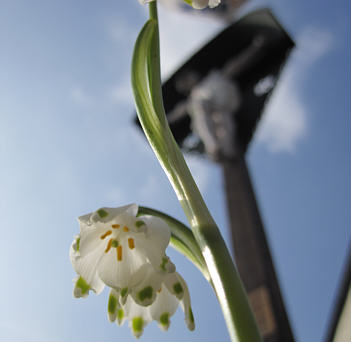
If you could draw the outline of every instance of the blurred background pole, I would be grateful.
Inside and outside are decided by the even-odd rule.
[[[334,309],[330,318],[330,322],[326,336],[324,342],[351,342],[351,241],[349,245],[348,255],[345,261],[345,263],[341,281],[340,280],[339,290],[335,299]]]
[[[242,153],[234,160],[227,160],[222,162],[228,211],[229,215],[233,248],[235,256],[235,261],[247,292],[260,329],[265,341],[270,342],[286,341],[287,342],[294,341],[292,333],[281,295],[270,252],[255,197],[244,155]]]

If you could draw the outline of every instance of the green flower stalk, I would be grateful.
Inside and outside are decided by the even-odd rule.
[[[138,36],[135,46],[132,63],[132,84],[138,116],[147,138],[174,189],[191,227],[194,237],[201,252],[206,266],[205,270],[215,291],[223,312],[230,336],[232,341],[247,342],[259,342],[261,338],[243,286],[225,243],[216,224],[208,210],[188,168],[183,156],[174,139],[167,122],[163,104],[160,73],[159,34],[156,1],[149,2],[150,17]]]

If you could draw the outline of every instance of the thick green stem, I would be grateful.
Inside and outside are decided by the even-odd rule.
[[[195,238],[203,255],[211,278],[211,282],[221,306],[229,332],[232,341],[245,342],[260,342],[261,338],[243,286],[225,243],[216,224],[208,210],[168,126],[163,106],[160,73],[159,39],[156,1],[150,3],[150,20],[144,27],[137,41],[133,58],[132,81],[138,114],[146,135],[170,181],[176,193],[191,226]],[[149,51],[142,51],[146,47]]]
[[[151,99],[161,125],[166,145],[166,150],[169,155],[169,161],[165,161],[163,155],[159,159],[162,164],[168,164],[164,168],[174,187],[181,204],[188,218],[191,217],[191,226],[198,226],[210,223],[215,224],[206,206],[181,153],[169,128],[164,110],[161,85],[160,68],[160,53],[159,42],[158,23],[157,6],[156,1],[150,3],[149,8],[150,19],[155,20],[156,26],[156,33],[153,38],[150,54],[150,66],[148,70],[148,77],[150,86]]]

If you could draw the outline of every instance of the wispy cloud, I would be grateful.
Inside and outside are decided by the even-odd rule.
[[[107,19],[105,23],[107,32],[110,37],[115,41],[121,43],[126,43],[130,44],[130,43],[134,42],[138,32],[137,29],[133,23],[129,21],[123,16],[118,16],[111,19]]]
[[[72,101],[77,105],[84,107],[88,107],[92,105],[93,101],[91,96],[89,95],[88,94],[85,89],[84,89],[80,86],[75,86],[71,88],[69,94]]]
[[[125,80],[112,87],[108,88],[107,92],[107,96],[113,103],[124,104],[128,104],[132,105],[133,103],[133,95],[131,86],[129,81]]]
[[[315,28],[307,28],[296,38],[297,46],[295,52],[291,55],[290,60],[284,71],[268,104],[264,115],[256,133],[257,142],[263,143],[271,152],[288,152],[293,153],[296,149],[299,143],[308,133],[308,118],[310,109],[303,99],[303,95],[301,91],[303,83],[308,75],[308,71],[315,61],[324,56],[331,48],[333,44],[333,37],[330,32]]]

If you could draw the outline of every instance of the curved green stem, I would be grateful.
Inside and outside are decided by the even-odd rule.
[[[205,260],[211,279],[215,291],[223,312],[230,336],[232,341],[247,342],[260,342],[261,338],[243,286],[225,243],[216,224],[208,210],[169,128],[163,106],[160,73],[159,39],[156,1],[150,3],[150,19],[143,28],[136,42],[132,64],[132,82],[138,116],[145,133],[160,163],[167,175],[175,191],[189,222],[198,245]]]

